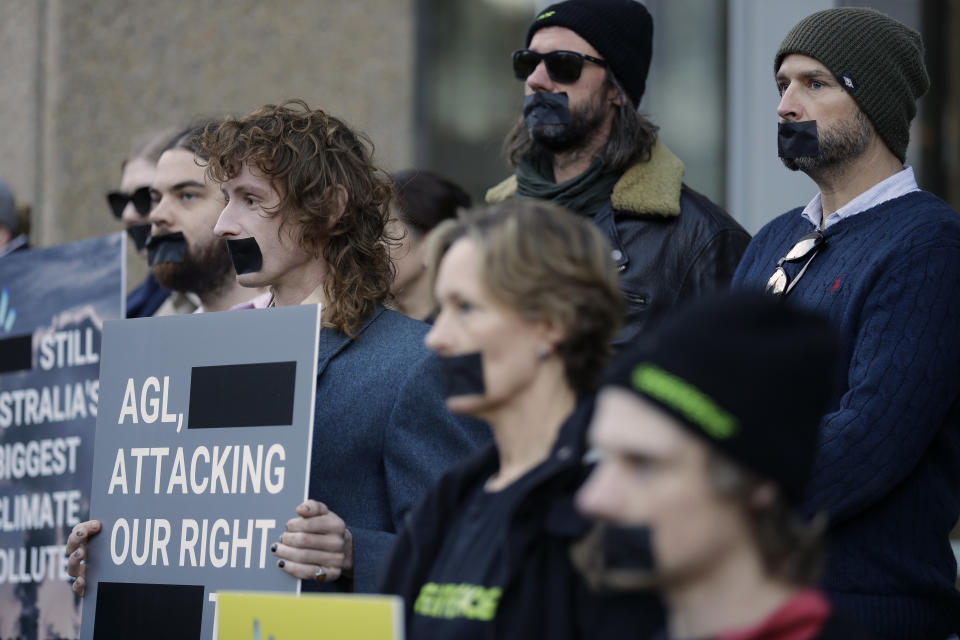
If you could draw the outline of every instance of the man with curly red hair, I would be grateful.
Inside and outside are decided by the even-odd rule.
[[[299,506],[281,539],[272,548],[282,569],[302,579],[320,581],[351,577],[357,590],[372,590],[378,563],[392,542],[399,520],[436,475],[481,440],[481,428],[453,419],[445,407],[437,368],[422,345],[427,326],[383,308],[394,276],[384,236],[391,190],[389,178],[372,163],[369,141],[336,118],[296,100],[277,106],[265,106],[238,120],[228,120],[206,132],[202,145],[209,156],[208,173],[220,184],[227,202],[215,230],[228,241],[241,285],[271,287],[273,306],[322,303],[324,329],[321,333],[310,495],[316,497]]]

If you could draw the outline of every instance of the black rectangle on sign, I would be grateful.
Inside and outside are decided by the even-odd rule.
[[[201,638],[204,589],[203,585],[182,585],[99,582],[98,587],[93,636],[94,640],[106,640],[135,638],[139,640],[166,640],[170,638]]]
[[[24,370],[28,370],[32,368],[32,336],[29,334],[10,338],[0,339],[0,373],[4,373]]]
[[[192,367],[191,376],[188,428],[223,428],[257,426],[284,426],[292,424],[296,370],[296,361],[253,364]]]

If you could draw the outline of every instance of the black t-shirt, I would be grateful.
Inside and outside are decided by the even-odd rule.
[[[489,637],[487,626],[492,624],[508,576],[504,553],[509,520],[518,501],[522,500],[531,481],[532,471],[500,491],[490,493],[479,486],[458,509],[444,537],[426,581],[421,587],[413,607],[413,615],[408,627],[408,640],[446,639],[469,640]]]

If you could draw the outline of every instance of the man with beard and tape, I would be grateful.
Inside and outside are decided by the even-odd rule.
[[[734,288],[760,290],[828,315],[841,330],[843,375],[821,421],[821,443],[804,507],[809,512],[826,510],[830,515],[828,560],[822,586],[838,609],[884,638],[944,638],[960,629],[960,594],[956,589],[957,565],[948,538],[960,515],[960,344],[960,310],[956,301],[960,283],[960,217],[948,204],[918,188],[912,168],[904,164],[916,102],[929,87],[921,38],[914,30],[872,9],[836,8],[809,15],[790,30],[774,57],[774,73],[781,100],[778,108],[780,153],[787,168],[805,172],[820,190],[807,206],[784,213],[763,228],[749,246],[734,278]],[[786,385],[806,385],[811,381],[793,375]]]
[[[609,369],[599,393],[588,436],[597,465],[576,496],[577,508],[600,523],[573,551],[574,562],[594,585],[641,594],[658,589],[666,609],[667,631],[662,637],[728,640],[852,640],[869,637],[842,620],[821,592],[811,586],[821,564],[823,518],[803,519],[797,510],[815,453],[820,415],[831,395],[838,348],[836,332],[824,316],[790,307],[760,293],[715,294],[683,307],[646,340],[625,350]],[[793,376],[803,376],[804,385],[786,384]]]
[[[228,310],[246,302],[263,292],[243,287],[237,282],[225,242],[214,233],[214,226],[225,204],[218,187],[206,178],[205,167],[198,163],[197,137],[203,133],[203,124],[181,132],[172,139],[159,157],[150,191],[152,206],[148,217],[153,229],[146,245],[153,278],[162,286],[176,293],[195,296],[199,306],[193,304],[187,311],[204,312]],[[175,307],[164,311],[162,305],[155,315],[166,315],[179,312]],[[164,305],[178,299],[172,295]]]
[[[535,18],[526,35],[526,48],[513,52],[514,75],[525,83],[523,114],[504,141],[504,150],[517,173],[487,192],[487,202],[498,202],[514,196],[546,199],[593,219],[610,241],[627,303],[626,324],[614,344],[627,343],[678,301],[726,287],[749,240],[747,232],[719,207],[683,183],[684,164],[657,139],[657,128],[638,112],[652,55],[653,21],[645,6],[633,0],[569,0],[549,6]]]

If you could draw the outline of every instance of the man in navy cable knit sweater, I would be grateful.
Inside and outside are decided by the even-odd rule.
[[[779,147],[785,166],[808,174],[821,190],[808,205],[777,217],[752,240],[733,280],[734,288],[763,289],[829,315],[842,331],[844,371],[838,372],[838,390],[824,418],[814,475],[805,500],[807,512],[827,511],[829,554],[823,586],[839,611],[885,638],[946,638],[960,629],[960,594],[955,587],[957,566],[947,538],[960,513],[960,216],[944,202],[918,188],[911,168],[903,165],[917,100],[929,86],[919,34],[896,21],[870,9],[838,8],[809,15],[790,31],[775,56],[774,69],[781,98]],[[804,379],[785,379],[783,385],[805,385]]]

